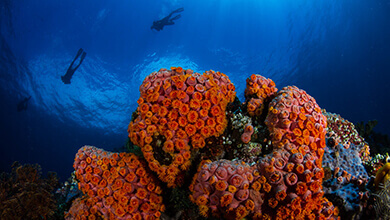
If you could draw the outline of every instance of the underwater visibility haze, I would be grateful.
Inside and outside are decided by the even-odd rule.
[[[180,176],[180,172],[195,172],[197,168],[194,164],[204,159],[210,159],[204,166],[224,166],[222,159],[244,159],[227,140],[238,136],[245,148],[247,141],[233,132],[244,132],[261,132],[261,127],[270,129],[256,138],[272,140],[274,152],[279,141],[310,146],[308,142],[296,142],[294,130],[291,137],[276,138],[279,128],[274,128],[273,117],[278,117],[277,93],[272,88],[280,91],[287,85],[286,94],[297,92],[314,98],[313,105],[323,110],[315,128],[321,132],[328,125],[326,144],[332,154],[313,153],[313,166],[322,172],[318,179],[324,179],[328,169],[336,175],[335,169],[341,169],[367,184],[376,173],[361,167],[350,170],[347,165],[332,164],[336,155],[360,153],[346,164],[368,162],[378,153],[384,155],[389,152],[390,118],[388,113],[390,96],[390,0],[266,1],[247,0],[187,1],[115,1],[1,0],[0,5],[0,168],[0,172],[11,172],[13,162],[18,160],[20,164],[40,164],[44,176],[49,171],[56,172],[60,182],[66,181],[74,170],[84,166],[85,155],[103,155],[107,158],[118,157],[102,151],[121,152],[134,145],[141,147],[147,169],[159,174],[147,181],[161,181],[170,193],[178,186],[190,186],[191,200],[203,218],[217,213],[222,218],[232,215],[236,219],[247,216],[254,219],[262,215],[277,216],[287,199],[294,200],[287,184],[283,186],[288,195],[277,195],[276,200],[265,192],[267,203],[238,203],[227,212],[222,204],[214,204],[198,191],[197,184],[204,184],[200,177]],[[163,122],[156,120],[156,128],[160,136],[149,130],[154,140],[140,140],[140,130],[146,118],[152,118],[152,112],[162,119],[177,107],[168,108],[168,113],[151,109],[158,98],[146,98],[149,83],[156,87],[155,78],[169,79],[173,90],[185,90],[173,83],[174,74],[198,77],[203,74],[227,87],[225,92],[218,91],[220,110],[225,111],[229,119],[218,118],[218,113],[214,111],[202,116],[208,126],[214,123],[232,129],[209,131],[210,143],[227,145],[223,150],[208,151],[197,154],[191,151],[192,168],[189,164],[175,167],[174,175],[164,177],[148,156],[145,145],[157,150],[161,141],[167,141],[169,135],[161,132],[174,127],[158,128]],[[318,212],[329,218],[340,216],[350,219],[358,217],[350,213],[369,201],[367,191],[350,193],[346,193],[360,199],[361,203],[343,209],[329,196],[332,205],[325,205]],[[260,84],[271,89],[262,102],[266,109],[251,112],[250,99],[254,97],[249,87]],[[335,122],[347,119],[350,127],[330,144],[329,140],[338,130],[330,131],[333,118]],[[151,212],[155,218],[173,216],[173,208],[166,204],[166,213],[160,200],[156,212],[139,211],[144,219]],[[205,149],[201,142],[189,141],[191,134],[186,129],[185,144],[194,148]],[[93,194],[80,178],[84,174],[76,172],[80,190],[87,195]],[[340,140],[353,133],[356,127],[362,139],[357,142]],[[191,82],[185,81],[197,91],[218,88],[213,84],[203,84],[201,89]],[[364,142],[365,146],[370,145],[371,157],[362,156],[362,148],[355,147]],[[256,158],[263,162],[272,149],[265,149],[263,142],[263,153],[256,153]],[[158,160],[167,157],[180,158],[166,153],[155,157],[161,167],[168,165]],[[170,89],[160,90],[160,100],[169,97],[173,100],[177,97],[169,96]],[[192,218],[197,215],[183,211],[175,215],[183,219]],[[253,158],[246,161],[245,172],[253,172]],[[314,197],[321,198],[311,181],[308,185]],[[114,212],[116,217],[131,216],[118,208]],[[148,116],[140,106],[147,102],[151,110]],[[375,204],[370,212],[381,210],[384,206]],[[107,210],[99,208],[102,217],[108,218]],[[322,137],[325,150],[325,136],[314,134],[314,140]],[[325,179],[323,184],[325,195],[334,193],[326,189]],[[172,134],[174,142],[180,137],[177,131]],[[337,150],[330,148],[338,145],[348,147]],[[263,174],[263,178],[272,179],[272,174]],[[234,184],[222,189],[233,191]],[[342,179],[336,178],[341,190]],[[74,213],[69,211],[67,218],[71,219]],[[323,164],[315,164],[315,160],[323,160]],[[182,102],[190,101],[183,94]],[[180,108],[179,115],[188,114]],[[263,165],[258,165],[260,174],[262,173]],[[250,187],[255,187],[248,175]],[[253,128],[241,127],[252,123]],[[119,157],[129,161],[126,154]],[[231,107],[235,96],[239,99]],[[386,163],[381,156],[381,167]],[[191,206],[181,205],[180,210]],[[209,158],[202,153],[216,156]],[[289,148],[289,154],[297,154]],[[135,168],[124,173],[135,172]],[[385,190],[377,195],[387,194]],[[253,174],[254,181],[259,177]],[[206,120],[215,116],[211,122]],[[165,136],[160,140],[155,138]]]

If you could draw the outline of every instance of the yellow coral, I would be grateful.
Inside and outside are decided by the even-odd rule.
[[[374,183],[377,189],[380,183],[384,183],[386,181],[390,178],[390,163],[386,163],[382,168],[380,168],[376,174],[376,175]]]

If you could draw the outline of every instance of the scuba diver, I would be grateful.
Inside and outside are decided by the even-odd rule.
[[[27,97],[20,101],[17,105],[17,111],[20,112],[24,110],[27,110],[27,106],[28,102],[31,98],[31,96]]]
[[[153,21],[153,25],[151,27],[152,31],[154,29],[158,31],[163,30],[163,27],[166,25],[173,25],[174,23],[173,21],[178,19],[182,16],[180,14],[172,18],[171,17],[174,13],[178,13],[184,11],[184,8],[180,8],[173,11],[167,16],[162,19],[157,21]]]
[[[74,73],[81,64],[83,61],[86,55],[86,51],[85,53],[81,47],[78,51],[76,56],[71,63],[65,75],[60,77],[62,78],[61,79],[64,83],[65,84],[69,84],[71,83],[70,80],[72,77]],[[78,59],[81,54],[81,56],[80,60],[77,66],[73,68],[73,66],[74,62]]]

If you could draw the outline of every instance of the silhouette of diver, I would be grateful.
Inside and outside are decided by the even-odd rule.
[[[173,25],[174,23],[173,21],[178,19],[182,16],[180,14],[172,18],[171,17],[174,13],[178,13],[184,11],[184,8],[180,8],[173,11],[167,16],[160,20],[154,21],[153,22],[153,26],[152,24],[151,29],[154,29],[158,31],[163,30],[163,27],[166,25]]]
[[[71,63],[65,75],[60,77],[62,78],[61,79],[64,83],[65,84],[69,84],[71,83],[70,80],[72,77],[74,73],[81,64],[83,61],[86,55],[86,51],[85,53],[81,47],[78,51],[76,56]],[[81,56],[80,60],[77,66],[73,68],[73,66],[74,62],[78,59],[81,54]]]
[[[27,110],[27,106],[28,102],[31,98],[31,96],[27,97],[20,101],[17,105],[17,111],[20,112],[24,110]]]

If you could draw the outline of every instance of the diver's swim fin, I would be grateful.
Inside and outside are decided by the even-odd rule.
[[[73,59],[75,60],[83,53],[83,49],[81,48],[80,48],[77,53],[76,57]]]
[[[83,61],[86,56],[86,52],[83,52],[81,58],[80,63],[80,65],[82,61],[83,63]]]

